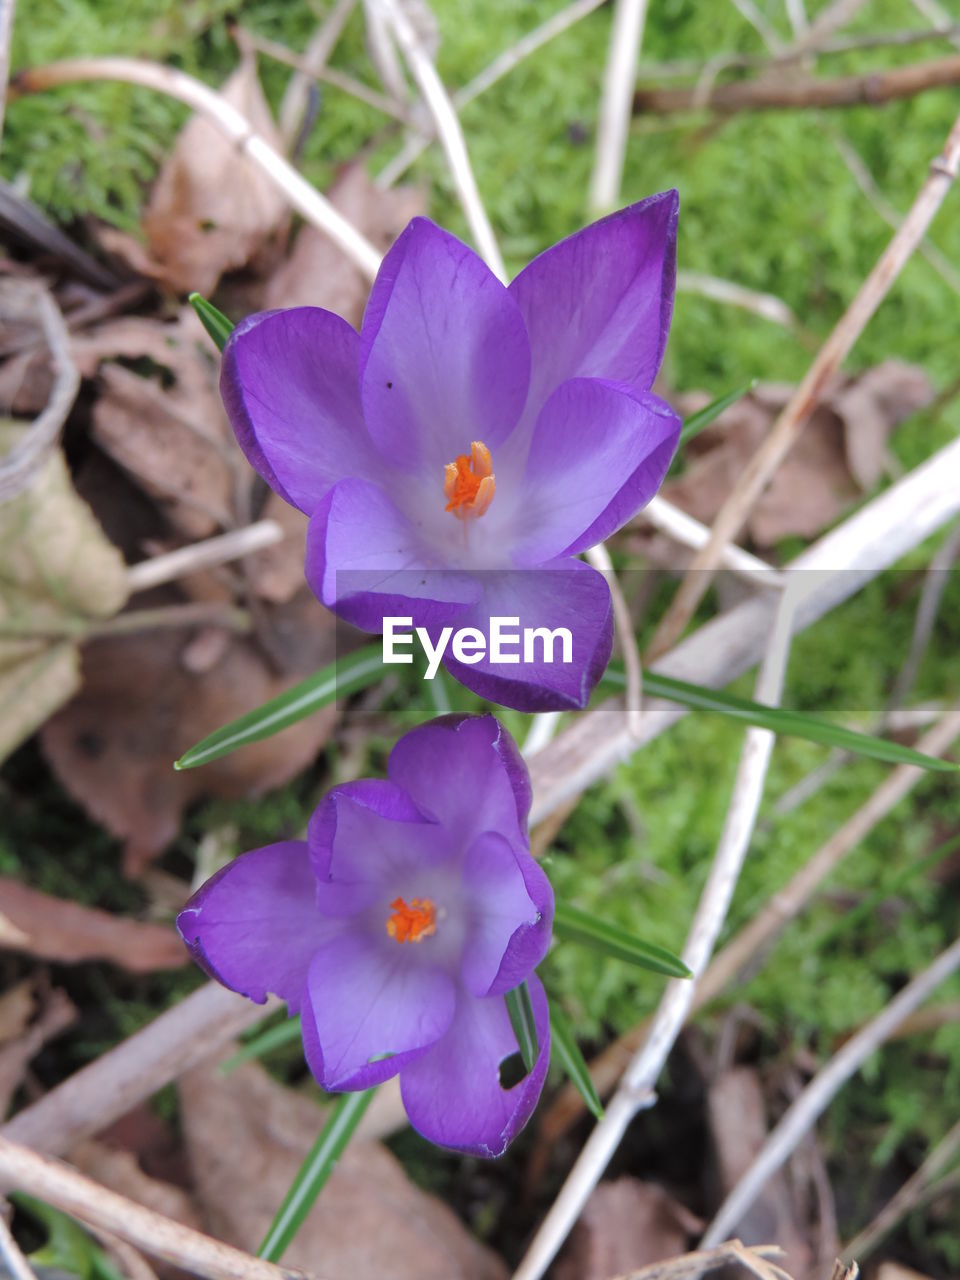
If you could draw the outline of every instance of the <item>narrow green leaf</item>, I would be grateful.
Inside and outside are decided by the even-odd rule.
[[[283,1202],[260,1247],[258,1257],[277,1263],[295,1236],[347,1145],[375,1093],[375,1087],[364,1091],[342,1094],[335,1103],[332,1114],[297,1174]]]
[[[615,924],[601,920],[569,904],[558,901],[555,906],[554,935],[562,940],[581,943],[625,961],[668,976],[684,978],[692,976],[690,971],[681,959],[665,948],[643,941]]]
[[[234,327],[233,323],[211,303],[198,293],[194,292],[189,295],[189,300],[209,336],[222,352]]]
[[[22,1192],[12,1192],[9,1197],[19,1209],[26,1212],[42,1224],[47,1234],[45,1243],[29,1255],[30,1263],[39,1270],[49,1270],[78,1276],[83,1280],[123,1280],[122,1274],[83,1226],[71,1217],[43,1201]]]
[[[601,1120],[604,1114],[602,1104],[591,1077],[585,1060],[578,1046],[569,1021],[559,1008],[552,1006],[550,1017],[553,1047],[556,1051],[560,1061],[571,1081],[581,1095],[587,1107],[597,1120]]]
[[[297,1015],[262,1032],[243,1044],[239,1050],[221,1064],[219,1070],[222,1075],[228,1075],[243,1063],[258,1058],[275,1049],[301,1039],[301,1017]]]
[[[373,683],[382,672],[381,645],[377,643],[366,647],[322,669],[261,706],[217,730],[187,751],[173,766],[179,771],[208,763],[250,743],[277,733],[331,702],[338,696],[345,696]]]
[[[751,391],[756,385],[757,380],[752,378],[750,382],[717,399],[698,412],[690,416],[684,423],[679,438],[678,447],[682,447],[714,421],[726,409]]]
[[[898,743],[852,730],[810,714],[764,705],[736,695],[675,679],[647,670],[643,677],[644,692],[695,709],[721,714],[744,723],[769,729],[781,735],[798,737],[888,763],[913,765],[931,771],[956,772],[960,767],[953,762],[930,756]],[[620,689],[626,685],[622,670],[611,665],[603,677],[604,682]]]
[[[525,1067],[528,1072],[532,1070],[536,1062],[538,1051],[537,1033],[529,990],[526,982],[506,993],[505,999],[512,1026],[517,1039],[520,1053]]]

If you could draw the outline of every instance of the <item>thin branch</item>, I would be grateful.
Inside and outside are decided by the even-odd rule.
[[[791,1280],[786,1272],[772,1263],[772,1259],[784,1257],[783,1250],[777,1245],[761,1245],[746,1247],[738,1241],[732,1241],[711,1250],[699,1250],[649,1265],[621,1276],[618,1280],[697,1280],[701,1276],[734,1265],[738,1265],[756,1274],[783,1280]]]
[[[709,543],[710,529],[681,509],[657,494],[638,515],[637,522],[644,520],[683,546],[697,550]],[[752,585],[770,589],[782,589],[786,580],[785,574],[755,555],[731,542],[725,549],[721,565]]]
[[[607,0],[576,0],[527,34],[497,57],[463,87],[454,93],[452,99],[458,112],[511,71],[525,59],[549,41],[601,6]],[[411,136],[397,154],[384,168],[376,179],[376,184],[381,190],[391,187],[435,140],[435,134],[429,137]]]
[[[211,1280],[300,1280],[304,1273],[263,1261],[181,1224],[101,1186],[61,1162],[39,1154],[4,1137],[0,1137],[0,1184],[8,1189],[20,1189],[98,1228],[102,1228],[135,1245],[149,1255]]]
[[[736,537],[763,491],[814,412],[827,385],[866,326],[923,237],[957,175],[960,164],[960,116],[951,129],[942,154],[932,163],[930,172],[907,216],[814,360],[812,365],[743,473],[740,482],[725,501],[714,522],[710,544],[695,556],[685,579],[658,628],[651,646],[652,656],[665,652],[679,637],[707,589],[724,546]]]
[[[743,1177],[727,1197],[703,1238],[702,1247],[710,1247],[725,1239],[741,1220],[769,1180],[784,1164],[842,1087],[889,1038],[903,1020],[924,1002],[940,984],[960,969],[960,939],[938,955],[935,961],[897,994],[887,1007],[851,1039],[817,1074],[786,1112]]]
[[[12,32],[15,7],[15,0],[0,0],[0,148],[2,143],[7,83],[9,73]]]
[[[275,545],[284,539],[284,531],[276,521],[265,519],[249,526],[203,540],[145,560],[129,568],[126,575],[128,590],[131,594],[179,579],[195,572],[217,566]]]
[[[678,270],[676,284],[677,291],[696,294],[749,311],[769,321],[795,332],[799,332],[800,326],[792,310],[776,295],[747,288],[734,282],[703,273]]]
[[[368,278],[373,279],[379,267],[380,253],[260,135],[254,131],[248,120],[218,93],[196,79],[170,66],[135,59],[104,57],[61,61],[21,71],[11,80],[11,91],[20,94],[38,92],[70,83],[93,80],[118,81],[149,88],[183,102],[220,129],[236,145],[237,150],[263,171],[307,222],[327,235]]]
[[[537,1280],[545,1273],[600,1179],[631,1121],[639,1111],[654,1104],[656,1082],[686,1019],[695,992],[697,977],[705,968],[725,920],[755,824],[775,735],[767,730],[751,727],[746,733],[730,805],[710,871],[682,954],[693,977],[669,981],[644,1043],[627,1068],[611,1102],[583,1148],[515,1274],[515,1280]],[[790,646],[794,613],[799,603],[802,579],[795,579],[782,594],[756,685],[756,700],[773,704],[779,702]]]
[[[22,1252],[12,1234],[2,1211],[0,1213],[0,1274],[4,1266],[11,1280],[37,1280],[36,1276]]]
[[[595,161],[589,188],[589,207],[593,212],[605,213],[617,203],[621,186],[634,90],[648,4],[648,0],[616,0],[597,128]]]
[[[589,563],[606,578],[610,591],[616,631],[619,638],[626,676],[625,707],[628,732],[638,740],[641,732],[642,664],[629,607],[621,589],[608,551],[605,544],[601,543],[587,550],[586,557]]]
[[[941,28],[951,21],[951,15],[935,0],[911,0],[913,7],[935,27]],[[956,48],[960,48],[960,37],[952,34],[949,38]]]
[[[731,2],[743,18],[752,26],[768,49],[775,54],[780,52],[784,47],[784,42],[779,36],[752,0],[731,0]]]
[[[937,550],[927,569],[916,614],[908,655],[899,673],[890,696],[890,710],[898,708],[906,698],[913,687],[933,632],[943,593],[949,581],[951,572],[960,556],[960,524],[958,524]]]
[[[457,114],[432,61],[424,49],[409,19],[397,0],[376,0],[388,21],[431,115],[446,156],[457,191],[478,250],[492,271],[506,283],[506,272],[494,234],[484,209],[470,163],[465,141]]]
[[[299,133],[308,110],[310,84],[326,66],[340,36],[356,5],[356,0],[337,0],[333,7],[309,42],[302,56],[301,64],[288,82],[278,113],[279,127],[288,151]]]

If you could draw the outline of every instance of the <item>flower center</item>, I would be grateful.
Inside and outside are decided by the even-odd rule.
[[[386,930],[389,936],[399,943],[410,941],[420,943],[424,938],[434,935],[436,927],[436,911],[434,903],[430,899],[412,898],[409,907],[403,897],[398,897],[390,903],[392,914],[386,921]]]
[[[458,455],[455,461],[445,465],[444,494],[447,500],[445,511],[454,513],[458,519],[465,520],[479,517],[485,514],[493,499],[495,491],[495,478],[492,472],[492,461],[489,449],[480,441],[473,441],[470,455]]]

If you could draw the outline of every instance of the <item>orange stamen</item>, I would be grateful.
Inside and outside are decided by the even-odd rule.
[[[444,495],[447,499],[446,510],[462,520],[480,517],[487,511],[493,499],[495,491],[495,478],[492,472],[492,461],[489,449],[480,441],[473,441],[470,455],[458,455],[455,461],[445,465]]]
[[[412,898],[409,907],[403,898],[398,897],[390,903],[393,913],[386,921],[386,932],[400,944],[408,941],[419,942],[435,933],[436,912],[434,904],[430,899]]]

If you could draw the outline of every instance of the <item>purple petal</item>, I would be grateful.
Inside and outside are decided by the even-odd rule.
[[[235,328],[222,355],[221,395],[240,446],[253,467],[286,500],[310,515],[332,484],[347,476],[380,474],[380,464],[363,421],[358,382],[358,335],[340,316],[320,308],[303,307],[251,315]]]
[[[553,893],[546,876],[529,853],[516,851],[499,833],[487,832],[478,837],[468,852],[464,866],[464,891],[469,913],[469,924],[462,957],[462,980],[471,994],[478,997],[502,994],[516,987],[529,976],[544,957],[550,943],[553,913]]]
[[[530,775],[511,736],[493,716],[451,716],[432,721],[409,732],[396,743],[389,758],[388,774],[424,811],[432,813],[449,831],[461,834],[464,848],[483,830],[496,830],[526,846],[526,821],[531,801]]]
[[[532,353],[531,383],[525,419],[532,421],[552,391],[562,382],[574,376],[597,377],[629,383],[642,392],[650,388],[661,363],[669,329],[674,297],[678,192],[668,191],[651,197],[599,221],[555,245],[534,259],[509,286],[526,322]]]
[[[681,423],[669,406],[650,393],[634,392],[630,387],[597,379],[577,378],[561,384],[548,399],[536,423],[524,477],[523,528],[515,547],[516,563],[539,564],[559,556],[573,554],[596,544],[622,526],[654,496],[665,476],[678,442]]]
[[[434,468],[438,493],[442,493],[443,465],[470,451],[471,440],[480,440],[493,448],[509,435],[520,414],[527,395],[530,367],[529,343],[519,309],[507,291],[472,250],[425,218],[415,218],[387,253],[370,296],[363,322],[360,347],[361,395],[370,434],[384,457],[406,472]]]
[[[608,585],[602,575],[581,561],[569,559],[527,570],[491,571],[482,574],[484,594],[481,603],[464,611],[457,625],[474,626],[489,637],[492,617],[520,620],[517,630],[543,628],[550,633],[564,627],[570,634],[570,663],[562,663],[563,647],[559,635],[552,646],[554,661],[546,662],[547,646],[538,639],[534,643],[533,660],[516,664],[492,663],[489,653],[474,666],[458,662],[447,649],[443,663],[458,681],[485,699],[526,712],[583,708],[610,658],[613,632],[612,607]],[[522,644],[508,650],[523,659]]]
[[[412,617],[415,625],[443,624],[456,618],[464,605],[479,599],[480,587],[470,574],[443,569],[425,546],[414,524],[401,513],[382,487],[362,479],[345,479],[333,487],[314,514],[308,530],[305,572],[309,585],[320,600],[353,624],[367,631],[380,632],[384,616]]]
[[[538,1036],[538,1055],[533,1070],[509,1091],[499,1085],[499,1064],[517,1052],[518,1047],[502,995],[476,999],[463,992],[459,995],[454,1019],[443,1039],[416,1061],[403,1067],[400,1078],[402,1100],[411,1123],[427,1140],[474,1155],[499,1157],[528,1120],[541,1093],[549,1061],[550,1043],[549,1015],[545,992],[537,976],[529,975],[528,982]]]
[[[308,1064],[319,1082],[327,1090],[365,1088],[396,1073],[444,1036],[451,1024],[457,999],[455,984],[448,974],[420,953],[432,942],[398,944],[385,935],[381,940],[355,932],[342,935],[315,953],[307,979],[309,1004],[304,1006],[305,1050],[309,1050]],[[370,1061],[387,1054],[388,1060]]]
[[[304,841],[292,841],[272,845],[241,855],[205,883],[180,912],[176,925],[197,963],[219,982],[261,1004],[271,992],[286,1000],[291,1012],[297,1012],[311,960],[317,949],[337,934],[343,926],[322,916],[316,905],[317,884]]]

